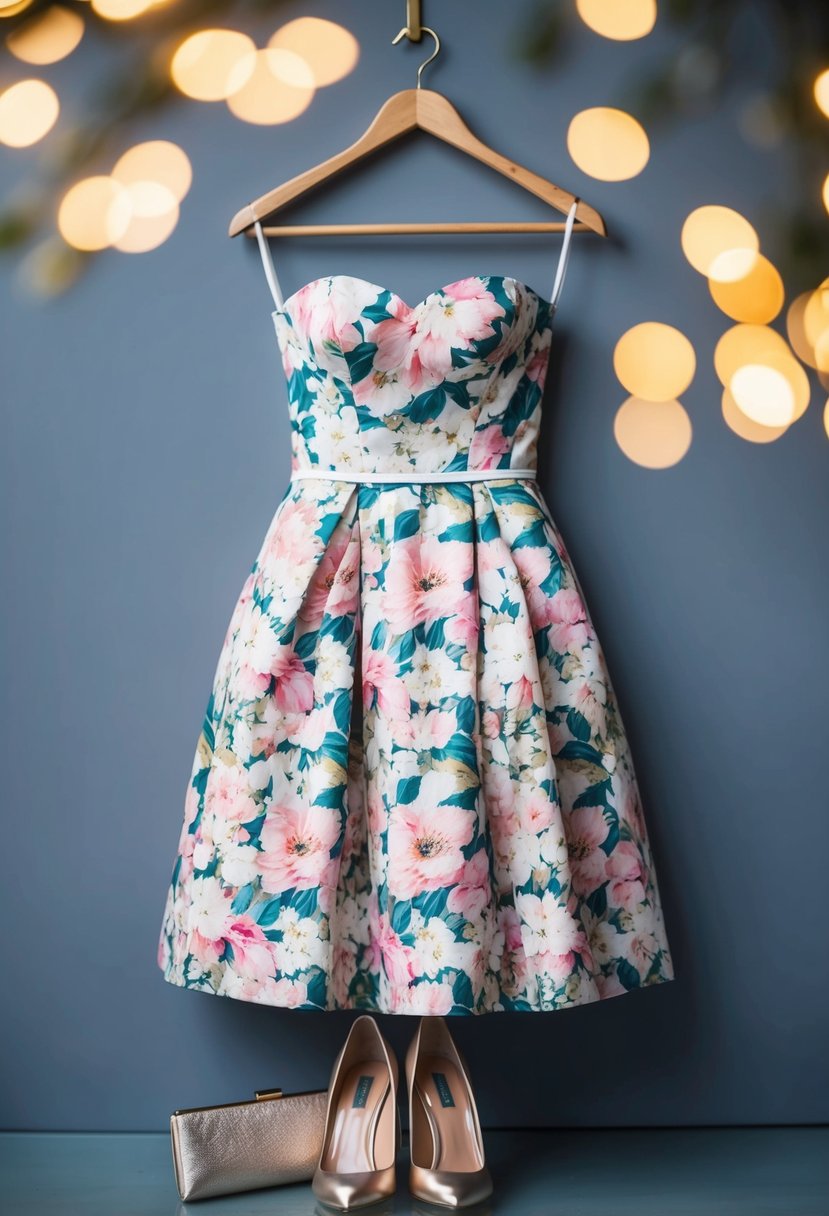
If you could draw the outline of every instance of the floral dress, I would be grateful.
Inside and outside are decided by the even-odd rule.
[[[413,308],[391,291],[356,277],[339,274],[306,284],[272,314],[288,386],[293,445],[291,478],[231,615],[195,753],[158,950],[163,977],[175,985],[270,1005],[310,1010],[361,1009],[404,1015],[560,1010],[673,979],[654,865],[630,752],[602,652],[567,550],[532,475],[555,305],[512,277],[475,276],[441,287]]]

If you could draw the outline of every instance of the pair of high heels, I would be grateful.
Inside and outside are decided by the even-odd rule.
[[[395,1159],[402,1137],[397,1101],[398,1067],[395,1055],[370,1014],[357,1017],[337,1058],[331,1076],[322,1149],[312,1183],[313,1193],[323,1204],[346,1212],[388,1199],[396,1187]],[[442,1017],[423,1017],[407,1052],[405,1063],[409,1107],[410,1151],[409,1188],[414,1197],[443,1207],[457,1209],[480,1203],[492,1193],[492,1180],[485,1162],[482,1134],[468,1072]]]

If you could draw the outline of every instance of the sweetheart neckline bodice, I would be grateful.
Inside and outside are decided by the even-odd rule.
[[[494,274],[475,274],[463,277],[435,288],[414,304],[410,304],[400,295],[392,289],[361,276],[344,273],[319,276],[302,285],[283,300],[282,306],[272,311],[272,317],[289,314],[289,307],[301,294],[323,283],[344,280],[385,293],[400,304],[409,312],[413,312],[423,307],[436,297],[449,292],[451,288],[467,281],[510,283],[528,293],[549,309],[552,316],[556,309],[551,300],[543,296],[528,284],[514,276]]]

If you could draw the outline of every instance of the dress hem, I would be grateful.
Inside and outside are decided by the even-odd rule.
[[[509,1013],[554,1013],[602,1002],[674,981],[677,977],[672,973],[658,972],[635,987],[618,989],[602,993],[595,984],[578,999],[555,1005],[543,1006],[520,1002],[490,1006],[479,1010],[454,1006],[448,1010],[414,1009],[410,1010],[386,1008],[377,1003],[351,1004],[345,1005],[339,1004],[323,1006],[306,1003],[295,1005],[258,1000],[253,996],[238,995],[209,985],[190,984],[175,976],[172,970],[162,969],[162,977],[166,982],[183,989],[269,1007],[305,1013],[325,1013],[338,1012],[361,1013],[397,1017],[405,1016],[416,1017],[434,1014],[453,1018],[468,1017],[481,1017],[488,1014]]]

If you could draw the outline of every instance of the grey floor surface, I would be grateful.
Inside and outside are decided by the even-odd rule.
[[[491,1202],[469,1216],[645,1216],[750,1216],[829,1216],[829,1127],[789,1128],[652,1129],[486,1132],[485,1140],[497,1191]],[[180,1203],[175,1190],[169,1140],[164,1134],[10,1133],[0,1134],[0,1213],[4,1216],[179,1216],[312,1216],[318,1210],[307,1184],[188,1204]],[[418,1204],[407,1195],[405,1146],[400,1158],[398,1195],[393,1203],[369,1209],[374,1216],[409,1213],[433,1216],[438,1210]]]

